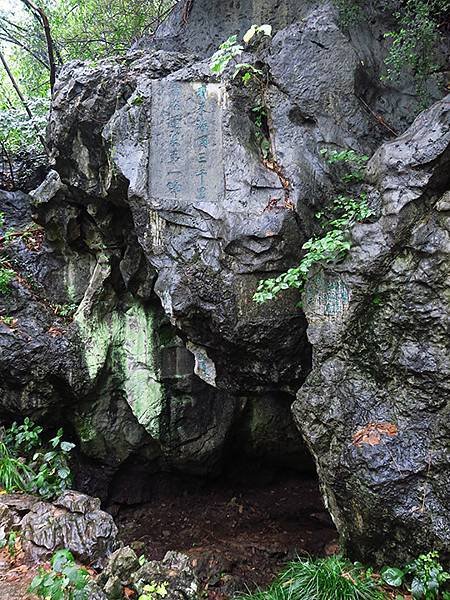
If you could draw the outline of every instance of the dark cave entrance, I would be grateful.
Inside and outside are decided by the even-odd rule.
[[[265,447],[250,445],[246,426],[247,420],[243,417],[242,428],[237,428],[230,440],[220,471],[213,476],[199,476],[171,473],[156,473],[147,480],[151,490],[151,499],[131,507],[120,503],[113,503],[108,508],[115,518],[123,542],[133,547],[138,555],[143,554],[154,560],[161,560],[167,551],[175,550],[189,555],[208,598],[226,598],[247,588],[265,586],[276,576],[287,562],[299,556],[323,556],[336,551],[337,532],[323,503],[314,463],[307,449],[301,444],[289,443],[289,433],[286,429],[269,439]],[[134,479],[138,478],[138,464],[134,464]],[[285,397],[287,409],[291,405]],[[283,444],[288,451],[281,452]],[[286,422],[278,415],[282,424]],[[248,410],[255,410],[250,404]]]
[[[287,468],[266,480],[245,482],[226,475],[214,480],[175,479],[166,475],[155,479],[155,495],[151,501],[134,507],[111,506],[123,542],[132,546],[138,554],[144,554],[150,559],[161,560],[167,551],[174,550],[190,555],[201,584],[211,598],[224,598],[232,596],[234,592],[266,585],[276,576],[287,562],[299,556],[323,556],[336,550],[337,533],[321,499],[317,479],[313,473],[299,473]],[[255,463],[246,466],[256,468]]]

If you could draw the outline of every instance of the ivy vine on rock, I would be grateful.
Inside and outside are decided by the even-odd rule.
[[[306,251],[299,264],[274,278],[261,280],[253,297],[254,302],[261,303],[275,299],[279,293],[290,288],[302,290],[310,272],[314,267],[343,259],[351,247],[348,233],[353,225],[366,219],[373,214],[368,205],[367,196],[363,191],[357,195],[338,195],[332,203],[331,218],[324,220],[322,212],[315,215],[321,222],[322,233],[309,239],[303,244],[302,249]],[[359,155],[352,150],[339,152],[325,149],[320,153],[326,156],[329,164],[344,163],[351,168],[340,178],[343,183],[362,183],[364,176],[364,165],[370,157],[363,155]]]

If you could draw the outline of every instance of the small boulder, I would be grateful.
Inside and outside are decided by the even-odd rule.
[[[106,559],[118,546],[117,537],[118,530],[111,516],[100,509],[100,504],[99,500],[74,491],[66,491],[52,504],[44,502],[37,502],[21,522],[23,546],[26,556],[32,560],[41,560],[53,554],[57,549],[65,548],[71,551],[77,559],[86,564],[91,564],[95,567],[100,567]]]
[[[133,573],[139,570],[140,564],[136,554],[128,545],[115,551],[110,557],[103,571],[98,579],[98,583],[103,589],[109,600],[122,600],[123,596],[123,588],[129,585],[132,579]]]
[[[190,565],[190,560],[188,556],[174,551],[168,551],[162,561],[150,561],[143,565],[137,572],[133,574],[133,584],[139,594],[144,592],[144,586],[153,584],[163,585],[167,593],[164,597],[167,600],[192,600],[198,597],[198,584],[197,579]]]

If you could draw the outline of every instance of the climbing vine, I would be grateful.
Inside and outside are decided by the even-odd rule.
[[[354,224],[368,218],[373,213],[368,205],[366,193],[361,193],[355,196],[340,195],[335,198],[332,205],[331,218],[325,220],[323,213],[317,213],[315,217],[321,221],[322,233],[309,239],[302,247],[306,252],[298,266],[292,268],[275,278],[271,278],[260,281],[256,292],[253,297],[254,302],[261,303],[275,299],[279,293],[290,288],[302,290],[312,268],[318,265],[340,260],[346,255],[351,246],[348,236],[349,231]],[[369,157],[364,155],[359,155],[352,150],[339,152],[325,149],[321,152],[330,164],[343,163],[350,167],[347,173],[340,177],[343,183],[361,183],[364,176],[364,167]]]

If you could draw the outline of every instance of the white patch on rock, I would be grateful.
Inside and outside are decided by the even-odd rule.
[[[211,386],[216,387],[216,368],[214,363],[210,357],[209,357],[205,348],[194,344],[191,342],[187,342],[186,347],[193,355],[195,359],[194,372],[197,376]]]

